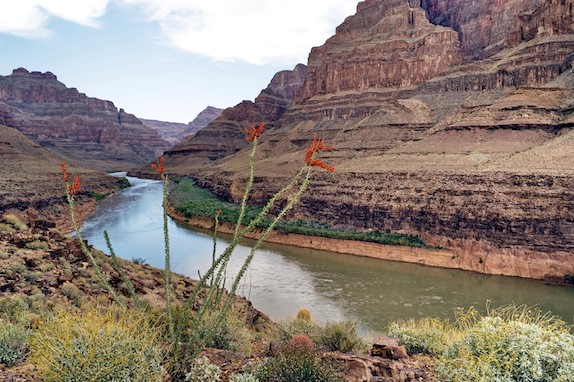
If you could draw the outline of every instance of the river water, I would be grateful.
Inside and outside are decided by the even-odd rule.
[[[267,243],[256,255],[243,283],[240,294],[247,296],[255,307],[277,320],[293,317],[300,308],[309,308],[314,319],[320,322],[354,319],[359,321],[361,331],[365,334],[383,332],[390,321],[431,316],[451,319],[457,307],[467,309],[472,306],[484,312],[488,300],[493,307],[511,303],[536,306],[545,312],[549,311],[570,323],[574,323],[574,288],[549,285],[542,282],[510,277],[482,275],[469,272],[428,267],[419,265],[393,262]],[[102,231],[107,230],[116,254],[125,259],[143,258],[148,264],[162,268],[164,263],[164,247],[162,225],[162,182],[128,177],[133,186],[102,201],[94,213],[83,223],[82,236],[96,247],[107,252]],[[213,246],[211,233],[186,227],[169,219],[172,271],[196,278],[199,272],[204,273],[211,263]],[[250,241],[238,247],[230,263],[228,276],[233,277],[249,252]],[[229,238],[218,234],[217,249],[219,253],[225,247]]]

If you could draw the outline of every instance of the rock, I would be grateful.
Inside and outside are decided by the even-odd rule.
[[[247,152],[242,129],[247,122],[269,119],[271,128],[262,135],[252,203],[260,204],[280,188],[281,182],[301,166],[307,145],[315,132],[337,148],[323,155],[325,162],[335,166],[335,173],[316,173],[308,191],[290,217],[321,222],[340,229],[404,233],[420,237],[429,245],[451,249],[448,253],[435,252],[411,258],[391,254],[392,259],[490,273],[544,279],[562,278],[574,272],[574,223],[570,212],[574,209],[574,139],[572,110],[574,106],[574,39],[573,0],[444,0],[365,0],[358,5],[356,14],[347,18],[323,45],[312,49],[301,86],[285,112],[265,114],[257,103],[246,102],[225,111],[215,122],[168,152],[167,162],[174,173],[193,174],[196,181],[226,200],[238,201],[247,172]]]
[[[182,138],[188,135],[196,133],[208,125],[220,116],[224,109],[217,108],[212,106],[208,106],[195,117],[193,121],[189,122]]]
[[[330,353],[327,355],[340,364],[343,369],[348,382],[365,382],[382,381],[389,382],[434,381],[436,378],[436,371],[432,365],[432,362],[425,358],[419,358],[415,357],[396,360],[384,359],[366,355],[360,355],[337,353]]]
[[[377,356],[382,358],[386,358],[396,360],[403,358],[409,358],[405,346],[400,346],[397,339],[393,337],[379,337],[375,339],[370,352],[371,356]]]
[[[43,146],[47,146],[65,156],[96,168],[107,169],[114,166],[126,167],[150,162],[169,146],[155,131],[145,126],[134,115],[126,113],[122,108],[118,110],[112,102],[89,97],[74,88],[68,88],[51,73],[29,72],[23,68],[18,68],[9,76],[0,76],[0,123],[16,128]]]

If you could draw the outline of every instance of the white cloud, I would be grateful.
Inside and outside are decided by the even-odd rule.
[[[110,0],[20,0],[16,1],[2,1],[0,4],[0,32],[5,33],[9,33],[17,36],[30,38],[39,37],[46,37],[50,35],[50,31],[44,26],[51,15],[71,22],[86,26],[94,27],[98,25],[97,21],[99,17],[105,14],[106,8]]]
[[[275,61],[305,62],[311,47],[323,44],[325,40],[333,34],[335,27],[343,21],[345,17],[354,13],[358,0],[151,0],[3,0],[0,4],[0,33],[9,33],[23,37],[47,37],[50,33],[46,26],[49,17],[56,17],[82,25],[93,27],[98,26],[98,19],[105,14],[107,5],[112,1],[125,4],[141,10],[148,21],[159,24],[163,42],[169,46],[209,57],[217,61],[242,61],[259,64]]]
[[[333,34],[335,27],[343,21],[345,17],[354,13],[358,0],[292,0],[288,1],[270,0],[122,0],[128,3],[142,6],[148,19],[159,23],[165,40],[168,44],[183,50],[207,56],[220,61],[232,61],[239,60],[257,64],[283,60],[305,62],[311,47],[323,44],[325,40]]]

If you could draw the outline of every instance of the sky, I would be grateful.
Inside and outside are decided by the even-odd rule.
[[[207,106],[226,108],[245,100],[253,100],[279,70],[293,69],[297,63],[306,63],[311,48],[323,44],[347,16],[354,15],[358,0],[63,0],[0,0],[0,76],[10,75],[13,69],[24,67],[30,71],[51,72],[68,87],[74,87],[89,96],[112,101],[118,107],[141,118],[187,123]]]

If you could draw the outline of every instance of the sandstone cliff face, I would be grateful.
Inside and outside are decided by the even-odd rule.
[[[34,140],[70,158],[80,160],[90,166],[108,169],[117,166],[131,166],[151,161],[169,145],[163,141],[155,131],[145,126],[134,116],[116,108],[112,102],[89,97],[73,88],[68,88],[51,73],[30,72],[20,67],[8,76],[0,76],[0,122],[18,129]]]
[[[309,55],[308,72],[297,104],[316,95],[335,93],[345,91],[363,91],[370,88],[383,88],[406,87],[420,84],[446,70],[452,65],[461,61],[461,55],[457,33],[451,29],[431,24],[420,7],[412,7],[405,0],[375,1],[360,2],[357,9],[357,14],[348,18],[337,30],[337,34],[328,40],[323,46],[313,49]]]
[[[307,143],[316,132],[337,149],[324,155],[325,161],[337,167],[335,173],[318,174],[293,216],[322,221],[338,227],[411,233],[423,237],[428,243],[450,248],[462,269],[539,278],[574,274],[573,200],[574,172],[574,75],[571,68],[574,57],[572,0],[442,0],[366,0],[358,4],[357,13],[345,20],[325,45],[312,49],[304,82],[293,103],[263,136],[253,201],[259,202],[282,185],[278,181],[301,165]],[[208,167],[182,166],[189,161],[182,156],[172,162],[174,171],[192,171],[200,183],[229,199],[238,199],[246,170],[245,150],[222,159],[223,150]],[[236,134],[240,140],[241,131],[230,121],[225,134]],[[213,125],[208,127],[213,143],[222,130]],[[209,148],[209,138],[200,143]]]

